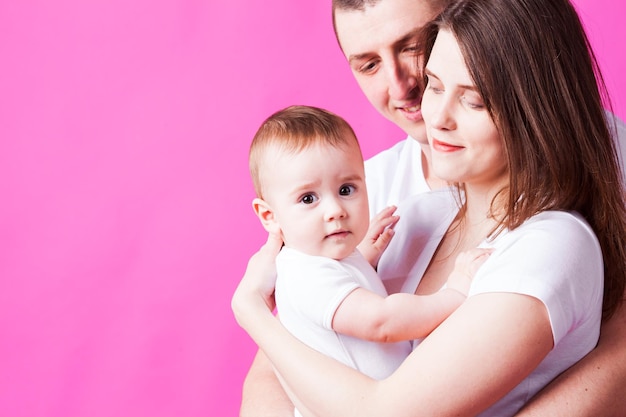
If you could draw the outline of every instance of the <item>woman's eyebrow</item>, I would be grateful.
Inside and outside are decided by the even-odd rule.
[[[439,80],[439,77],[434,73],[427,67],[424,70],[424,74],[430,76]]]
[[[455,86],[461,89],[473,91],[477,92],[478,91],[477,87],[473,84],[460,84]],[[424,74],[431,77],[437,79],[438,81],[442,81],[441,80],[435,73],[433,73],[430,69],[426,68],[424,70]]]

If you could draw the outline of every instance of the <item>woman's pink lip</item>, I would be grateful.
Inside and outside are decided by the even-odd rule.
[[[452,152],[457,151],[464,148],[465,147],[459,146],[457,146],[440,141],[436,139],[433,139],[432,144],[432,148],[435,150],[442,152]]]

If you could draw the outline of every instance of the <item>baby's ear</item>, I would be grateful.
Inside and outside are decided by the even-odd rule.
[[[274,211],[268,203],[264,200],[260,198],[255,198],[252,203],[253,209],[255,213],[261,222],[266,231],[270,233],[276,233],[280,234],[280,226],[275,217]]]

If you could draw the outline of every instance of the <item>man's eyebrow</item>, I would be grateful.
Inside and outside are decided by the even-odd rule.
[[[395,46],[402,44],[405,44],[410,41],[414,41],[415,42],[422,28],[414,28],[414,29],[410,31],[400,38],[396,40],[393,44]]]
[[[409,32],[404,35],[400,38],[393,42],[393,47],[397,47],[399,45],[403,45],[411,41],[414,41],[420,32],[421,28],[415,28]],[[353,54],[348,57],[349,62],[357,61],[368,58],[372,55],[371,51],[359,54]]]
[[[351,55],[348,57],[348,61],[351,63],[355,61],[360,61],[369,57],[373,54],[371,53],[363,53],[361,54],[355,54]]]

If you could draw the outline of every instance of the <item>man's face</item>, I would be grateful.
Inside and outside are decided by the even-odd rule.
[[[425,129],[421,113],[421,102],[423,87],[422,77],[418,73],[417,39],[419,30],[429,21],[436,16],[437,10],[433,10],[426,0],[382,0],[377,4],[362,11],[335,10],[335,21],[338,40],[360,87],[372,105],[385,117],[397,125],[419,142],[427,145]]]

